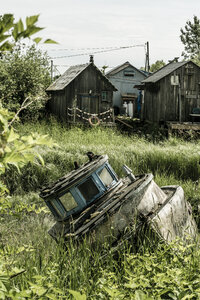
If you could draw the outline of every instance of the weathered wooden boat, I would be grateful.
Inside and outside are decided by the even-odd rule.
[[[54,226],[49,230],[49,234],[58,241],[60,237],[66,239],[68,238],[79,239],[86,236],[92,236],[93,240],[103,242],[108,239],[113,243],[123,236],[128,227],[135,226],[138,219],[142,220],[149,224],[150,228],[162,239],[168,242],[172,241],[178,237],[185,240],[195,238],[197,229],[189,203],[185,200],[183,189],[179,186],[172,186],[160,187],[154,182],[152,174],[146,174],[134,176],[131,170],[125,164],[123,167],[126,175],[123,179],[119,179],[108,161],[108,156],[104,155],[98,156],[88,151],[89,161],[80,167],[75,161],[75,169],[52,184],[41,190],[40,197],[43,198],[56,220]]]

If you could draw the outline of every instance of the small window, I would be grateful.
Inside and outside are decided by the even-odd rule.
[[[108,101],[108,95],[107,91],[102,91],[101,95],[102,101]]]
[[[77,204],[70,192],[67,192],[67,193],[63,195],[63,196],[59,198],[62,204],[66,210],[67,211],[69,211],[77,207]]]
[[[60,217],[61,215],[61,214],[58,207],[57,202],[58,201],[54,199],[54,200],[50,202],[51,206],[53,207],[53,211],[51,211],[55,214],[56,212],[56,215]]]
[[[133,77],[134,77],[135,73],[132,71],[124,71],[124,76]]]
[[[105,166],[99,173],[100,174],[98,174],[100,178],[106,187],[110,186],[111,184],[114,180],[110,173],[109,172]]]
[[[90,178],[78,186],[78,189],[87,202],[91,201],[95,196],[99,194],[99,191],[97,187],[92,179],[93,178]]]

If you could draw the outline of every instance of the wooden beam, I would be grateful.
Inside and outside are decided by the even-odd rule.
[[[118,121],[124,125],[132,129],[133,129],[133,126],[130,125],[120,119],[116,117],[115,116],[115,120]]]

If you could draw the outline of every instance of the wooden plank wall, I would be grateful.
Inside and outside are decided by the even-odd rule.
[[[89,91],[91,90],[91,97],[90,101],[99,101],[99,106],[97,110],[97,103],[91,103],[91,108],[92,106],[94,111],[99,110],[95,113],[104,112],[112,107],[113,87],[109,84],[107,80],[103,78],[98,70],[93,66],[91,65],[87,68],[66,87],[63,91],[56,91],[51,93],[51,99],[49,102],[49,107],[52,113],[56,114],[60,119],[67,120],[67,109],[73,107],[74,105],[81,109],[81,95],[89,95]],[[105,102],[101,101],[101,91],[107,91],[108,101]]]
[[[190,121],[190,117],[189,115],[194,107],[200,107],[200,68],[192,63],[188,63],[175,71],[174,73],[167,76],[162,79],[158,82],[154,84],[149,84],[145,86],[144,107],[144,119],[154,122],[167,121],[179,121],[179,86],[171,85],[171,76],[174,74],[179,76],[180,82],[181,108],[181,122]]]

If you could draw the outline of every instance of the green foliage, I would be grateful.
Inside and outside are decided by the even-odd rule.
[[[33,162],[37,156],[38,160],[39,159],[42,164],[44,163],[42,158],[40,154],[35,150],[35,146],[44,145],[52,146],[53,144],[51,139],[47,138],[47,136],[41,136],[36,133],[31,134],[27,136],[21,136],[14,131],[12,127],[9,127],[10,123],[9,122],[13,116],[13,114],[11,114],[6,110],[0,107],[0,169],[0,211],[4,211],[5,207],[8,208],[7,202],[4,197],[5,193],[8,191],[2,180],[3,173],[4,174],[9,166],[13,165],[19,172],[19,168],[20,168],[29,162]]]
[[[164,65],[165,67],[165,62],[162,60],[157,60],[155,63],[150,66],[150,72],[155,72],[162,68]]]
[[[14,48],[13,53],[6,53],[0,61],[0,99],[3,104],[3,106],[10,110],[15,112],[21,108],[22,104],[27,107],[23,114],[23,110],[21,114],[23,117],[24,115],[28,118],[37,118],[39,115],[41,110],[44,106],[48,98],[45,92],[45,90],[50,83],[50,70],[49,63],[47,55],[43,53],[34,46],[24,48],[23,46],[18,46]],[[27,106],[27,102],[29,105]]]
[[[14,136],[20,132],[22,136],[27,136],[31,132],[37,132],[44,135],[48,134],[53,139],[61,146],[56,149],[40,148],[39,153],[44,158],[45,164],[40,166],[30,163],[22,168],[19,174],[15,166],[10,165],[6,179],[12,187],[15,181],[15,195],[10,196],[7,206],[1,214],[0,243],[0,298],[5,299],[23,300],[28,299],[56,300],[73,299],[79,300],[90,299],[114,299],[152,300],[157,299],[199,299],[200,289],[200,275],[199,268],[200,258],[199,241],[194,245],[185,246],[180,241],[176,241],[170,245],[166,245],[149,240],[138,247],[134,244],[124,242],[119,249],[111,250],[109,244],[92,246],[86,239],[80,244],[70,241],[64,247],[62,241],[58,244],[48,236],[47,231],[53,225],[54,221],[45,205],[38,195],[39,186],[62,176],[73,168],[73,163],[76,159],[80,164],[87,161],[85,153],[90,150],[98,154],[108,154],[111,164],[118,174],[122,176],[121,165],[126,164],[133,169],[135,173],[152,172],[156,175],[154,180],[160,185],[179,184],[183,186],[186,196],[192,203],[196,202],[197,206],[200,200],[199,194],[198,179],[200,145],[199,141],[187,142],[177,138],[153,142],[134,135],[123,135],[112,129],[93,128],[87,130],[79,128],[69,129],[52,119],[47,122],[39,122],[19,124],[11,135],[9,145],[15,142]],[[6,121],[7,111],[0,114],[2,130],[10,130]],[[6,147],[8,138],[2,135],[2,139]]]
[[[39,16],[40,15],[29,16],[31,17],[26,17],[26,20],[25,25],[21,19],[19,21],[15,22],[14,21],[14,15],[12,14],[5,14],[0,16],[0,52],[11,50],[12,50],[16,43],[17,42],[22,40],[23,39],[29,38],[29,39],[35,34],[40,31],[44,29],[45,28],[38,27],[37,24]],[[32,40],[36,43],[37,43],[41,42],[42,38],[38,37],[37,37]],[[43,43],[56,43],[56,42],[50,39],[46,39]]]
[[[196,62],[200,63],[200,20],[195,14],[192,21],[187,20],[185,27],[180,29],[181,33],[180,37],[183,44],[184,44],[184,48],[185,52],[183,52],[183,54],[185,58],[189,58],[197,60]]]
[[[34,131],[43,134],[48,134],[56,143],[61,145],[59,149],[43,149],[39,150],[46,164],[42,167],[35,165],[27,165],[21,171],[21,176],[18,176],[16,170],[11,169],[7,174],[6,178],[9,188],[12,192],[35,191],[40,187],[59,178],[74,168],[74,160],[81,164],[87,161],[86,152],[91,151],[98,154],[103,154],[107,153],[112,166],[119,176],[123,176],[121,165],[126,164],[131,168],[135,174],[152,172],[156,177],[168,178],[168,182],[165,181],[165,185],[170,184],[174,182],[183,184],[187,180],[189,184],[191,191],[195,188],[195,185],[199,178],[199,164],[200,142],[195,142],[185,141],[175,138],[154,143],[143,138],[140,138],[136,135],[128,136],[111,129],[94,128],[87,130],[79,128],[68,129],[54,120],[49,120],[46,122],[36,122],[23,125],[19,125],[18,130],[24,134]],[[197,199],[200,199],[196,192]]]

